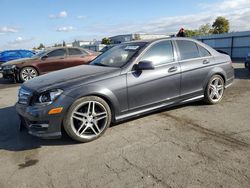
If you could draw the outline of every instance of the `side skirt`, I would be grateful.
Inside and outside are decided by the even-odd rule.
[[[161,109],[167,108],[184,104],[188,103],[202,100],[204,97],[204,95],[200,95],[200,96],[193,97],[188,99],[177,102],[165,103],[148,108],[143,109],[138,111],[132,112],[127,113],[119,116],[115,117],[115,122],[118,122],[135,117],[141,116],[141,115],[156,111],[160,110]]]

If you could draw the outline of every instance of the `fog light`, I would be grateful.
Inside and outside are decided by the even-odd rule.
[[[50,115],[58,114],[62,112],[63,108],[64,107],[58,107],[60,108],[55,108],[51,109],[48,113]]]

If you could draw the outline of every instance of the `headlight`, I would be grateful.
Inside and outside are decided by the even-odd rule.
[[[4,70],[8,70],[16,68],[16,65],[5,65],[7,66],[2,66],[3,71]]]
[[[56,90],[47,91],[43,93],[38,96],[35,103],[38,104],[48,104],[46,105],[53,103],[54,100],[60,96],[63,92],[63,90],[59,89],[54,89]]]

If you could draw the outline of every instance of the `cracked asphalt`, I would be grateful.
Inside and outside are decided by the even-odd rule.
[[[57,140],[42,140],[29,135],[25,132],[18,132],[18,119],[14,107],[16,100],[18,85],[3,81],[0,77],[0,187],[76,187],[177,187],[188,187],[192,188],[201,187],[230,187],[234,188],[241,187],[250,187],[250,73],[244,67],[242,63],[234,63],[236,78],[233,86],[226,90],[225,97],[220,104],[212,106],[199,102],[164,110],[136,119],[116,125],[108,129],[104,136],[94,142],[83,144],[76,143],[67,137]]]

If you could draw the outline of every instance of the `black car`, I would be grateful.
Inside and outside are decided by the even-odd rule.
[[[245,68],[247,68],[250,72],[250,52],[246,58],[245,64]]]
[[[202,100],[209,104],[216,104],[221,101],[224,93],[224,89],[231,85],[234,79],[234,70],[229,56],[218,52],[206,45],[195,40],[182,38],[170,38],[164,39],[145,41],[138,41],[120,44],[112,48],[99,56],[88,65],[84,65],[59,71],[35,78],[24,83],[21,87],[19,93],[19,97],[16,107],[17,111],[20,116],[22,124],[28,128],[30,134],[45,138],[51,138],[60,137],[63,127],[72,138],[81,142],[88,142],[100,137],[111,124],[117,122],[162,108],[195,101]]]

